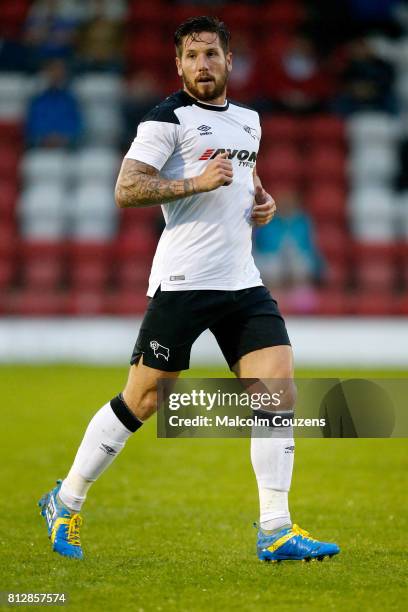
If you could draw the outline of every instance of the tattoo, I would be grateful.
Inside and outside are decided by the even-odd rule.
[[[194,179],[169,180],[159,176],[159,171],[150,165],[134,160],[128,159],[124,159],[117,182],[115,190],[115,196],[117,204],[122,208],[144,206],[151,206],[190,196],[197,192]]]

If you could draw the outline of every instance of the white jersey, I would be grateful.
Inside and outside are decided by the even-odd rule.
[[[201,174],[210,160],[220,152],[227,151],[232,162],[234,175],[232,185],[222,186],[210,192],[200,193],[161,205],[166,225],[159,242],[153,262],[147,295],[152,297],[160,284],[163,291],[182,290],[234,290],[263,285],[252,255],[252,229],[250,217],[254,194],[253,172],[259,147],[261,131],[258,112],[227,100],[223,106],[205,104],[196,100],[182,90],[167,98],[146,115],[138,127],[137,135],[125,157],[143,162],[159,170],[162,177],[169,179],[187,179]]]

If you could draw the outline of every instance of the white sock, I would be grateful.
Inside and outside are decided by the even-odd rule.
[[[292,523],[288,506],[288,495],[292,477],[294,457],[294,442],[293,437],[274,437],[273,431],[266,437],[251,437],[251,459],[258,485],[260,508],[260,525],[263,530],[275,530]]]
[[[123,425],[112,409],[111,404],[107,403],[95,414],[89,424],[68,475],[63,482],[59,494],[62,503],[72,510],[79,511],[86,498],[87,492],[91,485],[109,466],[124,447],[127,440],[133,432]]]

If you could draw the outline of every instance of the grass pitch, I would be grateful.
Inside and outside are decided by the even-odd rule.
[[[123,387],[127,368],[99,368],[72,366],[11,367],[0,367],[0,383],[2,438],[0,533],[0,591],[68,593],[68,610],[196,611],[321,610],[404,610],[407,606],[405,577],[406,573],[406,442],[402,440],[298,440],[290,501],[293,520],[319,538],[336,541],[343,551],[337,558],[321,563],[300,563],[262,564],[255,556],[255,531],[251,525],[258,513],[257,490],[249,460],[249,440],[157,440],[153,418],[129,442],[125,450],[91,490],[83,515],[82,540],[86,556],[84,563],[64,559],[51,552],[43,520],[38,514],[37,501],[68,469],[88,421],[98,408]],[[227,372],[191,370],[190,376],[225,376]],[[314,377],[334,374],[314,371]]]

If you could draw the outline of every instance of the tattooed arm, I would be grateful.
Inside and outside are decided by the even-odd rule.
[[[232,163],[226,158],[227,154],[221,154],[208,164],[204,172],[199,176],[187,179],[171,180],[160,177],[158,170],[147,164],[127,158],[124,159],[115,188],[115,201],[120,208],[152,206],[191,196],[196,193],[210,191],[222,185],[229,185],[232,181]]]

